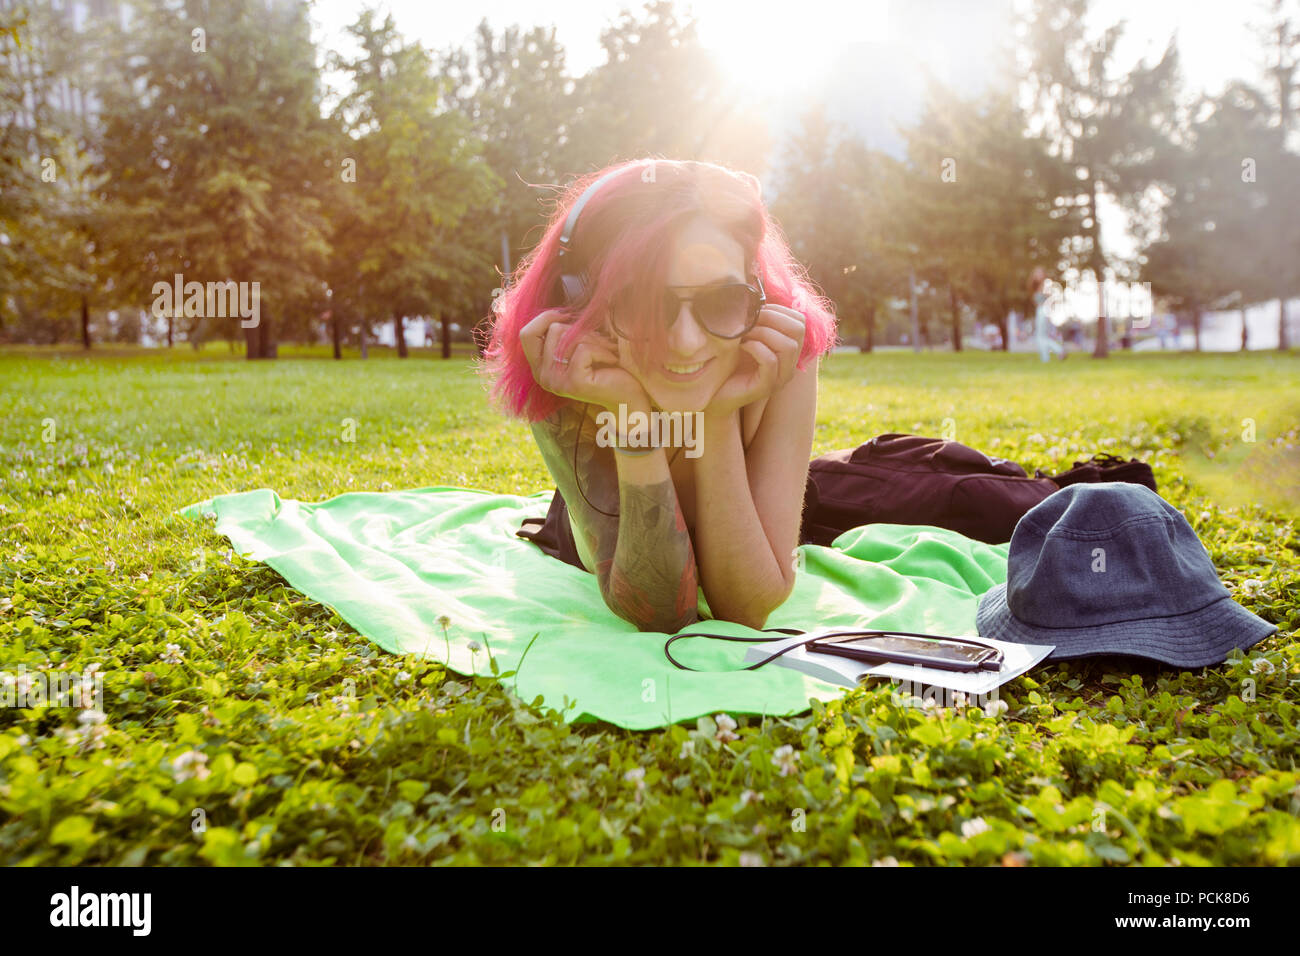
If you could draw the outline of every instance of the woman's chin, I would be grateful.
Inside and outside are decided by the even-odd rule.
[[[704,411],[717,388],[716,383],[709,382],[691,383],[689,387],[677,386],[666,383],[653,383],[646,387],[647,393],[658,409],[665,412],[674,412],[691,413]]]

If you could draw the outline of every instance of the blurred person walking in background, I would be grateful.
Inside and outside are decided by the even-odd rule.
[[[1030,277],[1029,286],[1036,311],[1034,321],[1036,339],[1041,362],[1049,361],[1049,352],[1058,354],[1063,361],[1066,357],[1066,351],[1062,344],[1052,338],[1052,326],[1048,306],[1048,296],[1044,290],[1046,278],[1044,270],[1040,267],[1034,270]]]

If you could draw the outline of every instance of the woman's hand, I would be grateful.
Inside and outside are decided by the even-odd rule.
[[[715,393],[705,411],[711,414],[725,414],[772,394],[789,382],[795,373],[797,361],[802,349],[806,328],[806,318],[802,313],[787,307],[769,304],[761,310],[757,324],[742,339],[741,350],[750,358],[748,362],[743,354],[736,371]]]
[[[559,396],[593,404],[614,412],[620,404],[649,408],[649,399],[637,379],[621,365],[618,355],[609,339],[593,333],[586,334],[567,357],[559,354],[559,339],[571,325],[558,310],[546,310],[521,328],[520,341],[535,379],[544,389]]]

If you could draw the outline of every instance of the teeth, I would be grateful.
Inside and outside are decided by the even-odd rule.
[[[664,365],[668,370],[676,374],[691,374],[702,368],[707,363],[697,363],[699,364],[688,366],[678,366]]]

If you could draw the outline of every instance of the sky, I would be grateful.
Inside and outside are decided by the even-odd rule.
[[[949,79],[964,80],[987,72],[1004,36],[1003,19],[1007,6],[1023,6],[1023,0],[802,0],[786,23],[774,24],[753,14],[757,10],[766,15],[771,8],[734,0],[678,0],[677,10],[694,13],[703,45],[716,53],[736,78],[764,97],[789,98],[823,87],[845,63],[885,49],[896,51],[901,61],[920,61]],[[1230,76],[1255,76],[1256,44],[1248,24],[1263,12],[1262,0],[1092,0],[1089,27],[1094,32],[1123,18],[1129,24],[1116,56],[1129,63],[1142,55],[1159,55],[1172,32],[1177,31],[1186,79],[1191,87],[1215,92]],[[457,5],[418,0],[379,0],[377,6],[392,13],[401,32],[437,49],[468,42],[481,18],[496,26],[554,24],[571,73],[579,76],[604,60],[598,33],[625,9],[639,10],[641,4],[618,0],[570,0],[545,7],[529,0],[489,0]],[[341,45],[344,27],[362,10],[362,0],[314,0],[318,41]]]
[[[1025,7],[1026,0],[806,0],[791,5],[786,22],[770,23],[773,8],[739,0],[677,0],[679,16],[693,13],[702,45],[714,52],[730,76],[768,109],[777,152],[796,129],[800,111],[811,95],[824,98],[831,118],[857,133],[870,146],[898,154],[902,145],[894,124],[909,122],[919,108],[927,70],[964,93],[976,93],[1007,59],[1009,11]],[[1262,50],[1251,25],[1265,20],[1265,0],[1092,0],[1088,23],[1090,36],[1123,19],[1127,27],[1115,51],[1116,64],[1126,68],[1143,58],[1156,59],[1176,33],[1186,91],[1218,93],[1230,78],[1260,79]],[[473,31],[484,17],[498,30],[508,25],[554,24],[570,76],[578,76],[603,63],[600,29],[617,21],[623,9],[641,10],[640,0],[569,0],[544,6],[530,0],[481,0],[472,4],[448,4],[426,0],[377,0],[378,9],[392,13],[400,33],[434,49],[472,45]],[[314,0],[317,43],[349,53],[344,29],[362,10],[363,0]],[[1113,211],[1103,215],[1103,241],[1122,256],[1132,248],[1121,217]]]

